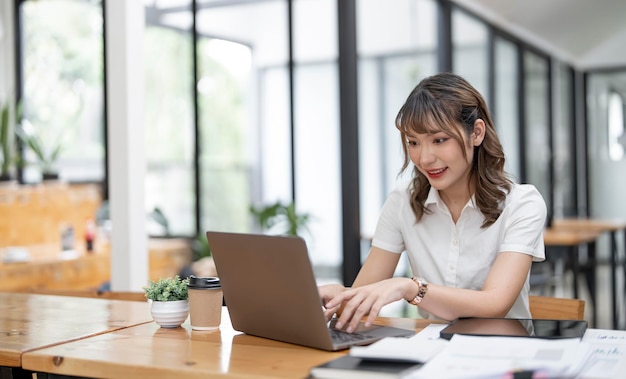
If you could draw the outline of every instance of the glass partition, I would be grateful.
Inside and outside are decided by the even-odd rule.
[[[195,218],[194,142],[195,138],[194,128],[193,57],[192,53],[193,43],[191,0],[176,3],[176,11],[172,10],[173,5],[166,2],[145,3],[146,21],[144,36],[144,121],[144,134],[146,161],[145,182],[145,202],[146,210],[159,209],[168,221],[167,230],[152,223],[148,224],[150,235],[193,235],[196,229]]]
[[[169,221],[169,234],[192,235],[196,232],[196,210],[200,219],[199,230],[251,231],[255,227],[249,207],[280,199],[287,203],[291,200],[291,151],[289,113],[287,8],[285,1],[241,2],[197,1],[195,61],[193,47],[194,38],[192,0],[171,0],[167,1],[145,1],[146,12],[145,52],[146,74],[146,148],[148,165],[146,180],[146,205],[148,209],[159,208]],[[197,114],[193,112],[195,101],[197,105]],[[198,81],[194,83],[194,67]],[[196,169],[195,153],[199,164]]]
[[[553,128],[554,170],[554,218],[573,217],[577,215],[576,197],[577,193],[576,184],[576,152],[574,115],[575,111],[573,104],[573,73],[570,67],[560,62],[554,64],[553,86],[554,90],[554,124]]]
[[[388,194],[404,177],[397,177],[403,160],[399,134],[394,124],[397,113],[411,91],[420,80],[437,72],[436,62],[437,48],[437,4],[431,0],[409,0],[389,2],[382,2],[374,0],[358,0],[357,5],[357,44],[359,59],[358,67],[359,99],[359,143],[360,189],[361,201],[360,210],[362,235],[366,240],[372,237],[379,212]]]
[[[587,136],[589,175],[588,181],[590,202],[589,207],[591,217],[623,219],[626,214],[626,202],[622,201],[626,182],[626,164],[624,155],[616,152],[622,151],[626,145],[626,137],[624,133],[624,115],[626,92],[626,69],[603,72],[596,72],[589,74],[587,83],[588,93],[587,114],[588,122]],[[622,112],[619,111],[621,101]]]
[[[342,242],[341,157],[339,111],[337,5],[335,0],[298,0],[293,2],[294,72],[294,131],[295,197],[298,212],[311,215],[311,219],[307,229],[302,235],[307,241],[312,262],[318,279],[340,279],[343,246]],[[274,177],[281,176],[277,172]]]
[[[400,134],[395,127],[395,117],[411,91],[422,78],[437,73],[437,3],[431,0],[410,0],[387,2],[372,0],[357,0],[358,96],[359,118],[360,221],[362,241],[361,260],[366,258],[381,208],[388,195],[399,183],[407,180],[411,173],[411,167],[402,175],[398,175],[403,162]],[[404,315],[414,317],[415,308],[409,310],[401,303],[393,303],[384,307],[380,314],[387,315]],[[396,275],[408,275],[408,260],[404,255],[396,269]]]
[[[608,101],[608,138],[609,156],[612,161],[620,161],[623,157],[626,144],[625,121],[626,119],[624,114],[626,106],[626,101],[624,96],[616,90],[610,90]]]
[[[496,129],[501,140],[506,158],[505,169],[517,182],[521,177],[521,149],[523,144],[520,138],[520,125],[518,100],[519,92],[518,58],[519,51],[514,43],[504,38],[496,36],[494,42],[495,65],[494,69],[495,84],[494,109],[491,110]]]
[[[24,133],[33,141],[41,141],[40,155],[32,149],[26,149],[24,156],[23,181],[27,183],[40,182],[48,164],[50,173],[59,175],[61,179],[69,181],[101,181],[104,177],[104,153],[103,26],[102,2],[97,0],[91,1],[50,0],[46,1],[20,1],[22,32],[22,67],[23,81],[22,104]]]
[[[487,60],[488,56],[488,34],[486,24],[456,7],[452,9],[452,43],[453,71],[462,76],[482,94],[488,104],[490,103],[489,94],[487,90],[488,79],[487,78],[489,67]]]
[[[198,196],[200,207],[200,232],[207,229],[240,232],[251,231],[250,210],[254,193],[259,196],[260,188],[254,188],[254,179],[259,176],[257,155],[260,150],[260,130],[256,105],[258,100],[256,75],[265,65],[284,64],[286,60],[286,13],[283,4],[275,1],[258,4],[229,3],[208,1],[200,1],[196,20],[197,36],[198,144],[199,164],[198,171],[200,186]],[[276,46],[271,46],[268,41],[270,32],[276,32]],[[263,21],[269,19],[276,20],[271,26],[264,30]]]
[[[525,174],[526,182],[534,185],[543,196],[547,206],[548,214],[552,216],[551,191],[551,174],[550,170],[551,160],[549,96],[549,79],[548,74],[549,60],[530,51],[524,51],[524,64],[525,116],[524,134],[526,151],[525,166],[526,170]]]

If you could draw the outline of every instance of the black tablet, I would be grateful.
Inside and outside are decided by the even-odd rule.
[[[451,323],[440,332],[441,338],[450,339],[454,334],[458,334],[478,336],[497,336],[520,337],[531,337],[551,339],[568,338],[582,338],[587,328],[587,321],[581,320],[523,319],[503,318],[459,318]]]

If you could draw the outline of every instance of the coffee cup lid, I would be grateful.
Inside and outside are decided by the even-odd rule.
[[[220,279],[217,277],[197,277],[194,275],[189,275],[189,281],[188,288],[221,288]]]

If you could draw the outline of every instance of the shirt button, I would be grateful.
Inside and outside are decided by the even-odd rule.
[[[452,241],[452,242],[454,246],[457,246],[458,242],[459,241],[455,239],[455,240]]]
[[[454,270],[455,267],[452,265],[450,265],[449,268],[449,270]]]

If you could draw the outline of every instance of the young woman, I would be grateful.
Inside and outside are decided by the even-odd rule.
[[[393,191],[383,206],[368,256],[351,288],[335,285],[320,286],[319,290],[328,318],[339,312],[337,327],[353,331],[362,317],[367,316],[366,325],[371,324],[383,306],[403,299],[416,306],[423,317],[450,320],[460,317],[500,317],[529,318],[528,295],[531,262],[545,260],[543,233],[546,217],[546,204],[534,186],[517,184],[509,180],[504,170],[505,157],[484,99],[466,80],[454,74],[443,73],[423,79],[410,94],[397,115],[396,126],[400,132],[404,156],[403,171],[413,164],[413,177],[408,186]],[[392,277],[402,252],[407,252],[414,278]]]

